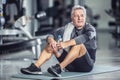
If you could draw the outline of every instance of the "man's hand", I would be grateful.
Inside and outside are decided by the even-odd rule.
[[[49,44],[49,45],[51,48],[50,52],[52,50],[51,54],[52,53],[54,53],[56,57],[60,57],[60,55],[58,51],[59,49],[57,45],[57,42],[55,40],[54,42]]]
[[[52,48],[54,52],[58,52],[57,42],[55,41],[49,44]]]
[[[49,43],[46,48],[47,52],[51,53],[55,52],[53,53],[57,52],[56,53],[58,52],[57,42],[53,43]]]
[[[57,46],[59,49],[63,49],[67,47],[67,46],[66,42],[59,42],[58,44],[57,42]]]
[[[57,42],[53,39],[55,38],[49,37],[48,36],[47,41],[49,49],[48,47],[47,51],[49,52],[53,51],[51,52],[57,52],[58,51]]]

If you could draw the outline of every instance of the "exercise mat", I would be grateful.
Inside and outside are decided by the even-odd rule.
[[[102,65],[96,65],[91,72],[63,72],[61,73],[61,77],[56,77],[52,75],[47,72],[43,72],[45,73],[41,75],[28,75],[20,73],[18,74],[12,75],[12,78],[16,78],[27,79],[36,79],[34,80],[39,79],[46,79],[47,80],[54,79],[52,80],[57,79],[61,79],[72,78],[85,76],[90,75],[94,75],[99,74],[112,72],[120,70],[120,67],[112,66],[108,65],[110,66],[106,65],[108,66]]]

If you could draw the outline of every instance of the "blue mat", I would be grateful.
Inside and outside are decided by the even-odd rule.
[[[86,72],[82,73],[84,72],[63,72],[61,73],[61,77],[55,77],[52,75],[48,73],[47,72],[42,75],[26,75],[21,73],[13,75],[12,78],[16,78],[27,79],[49,79],[47,80],[54,79],[62,79],[71,78],[84,76],[91,75],[100,74],[105,73],[112,72],[120,70],[120,67],[110,66],[102,66],[98,65],[100,66],[95,66],[93,70],[90,72],[84,73]]]

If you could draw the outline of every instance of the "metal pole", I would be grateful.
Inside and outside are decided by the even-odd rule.
[[[5,20],[3,16],[3,4],[7,3],[6,2],[6,0],[1,0],[0,3],[0,29],[1,31],[4,27],[2,26],[5,24]],[[0,45],[4,44],[3,43],[2,35],[0,35]]]

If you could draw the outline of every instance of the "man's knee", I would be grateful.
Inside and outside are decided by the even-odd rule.
[[[84,44],[80,44],[80,49],[86,52],[87,50]]]
[[[51,45],[47,44],[45,48],[45,50],[49,53],[53,53],[53,47],[52,49]]]
[[[81,44],[73,46],[73,48],[77,48],[81,50],[86,51],[86,48],[84,44]]]
[[[79,57],[85,55],[85,54],[87,51],[87,50],[84,44],[80,44],[80,48]]]
[[[79,44],[81,45],[77,45],[73,46],[73,49],[79,50],[79,56],[78,57],[85,55],[85,54],[87,51],[87,50],[84,44]]]

